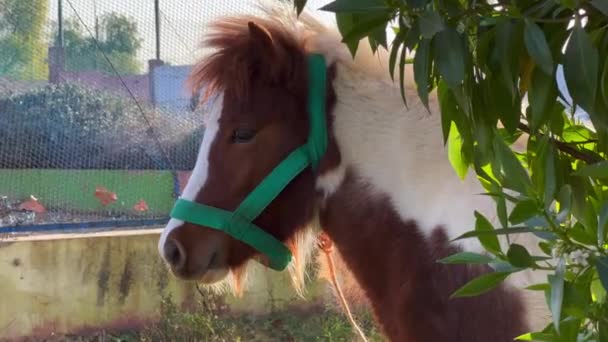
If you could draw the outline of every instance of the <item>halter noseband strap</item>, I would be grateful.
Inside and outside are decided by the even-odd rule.
[[[182,199],[177,200],[170,215],[173,218],[222,231],[247,244],[266,256],[269,261],[269,267],[276,270],[283,270],[290,262],[292,258],[290,250],[280,241],[254,224],[253,221],[283,190],[291,181],[310,165],[315,171],[327,149],[328,140],[325,111],[326,99],[326,67],[324,57],[318,54],[313,54],[308,57],[308,72],[309,80],[308,107],[310,126],[310,131],[307,143],[294,150],[278,165],[262,181],[240,204],[233,212]]]

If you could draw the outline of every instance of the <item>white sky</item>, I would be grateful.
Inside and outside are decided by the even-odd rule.
[[[198,56],[198,46],[203,34],[203,26],[217,16],[251,12],[255,10],[255,0],[160,0],[161,18],[161,59],[174,65],[193,63]],[[87,25],[93,32],[95,7],[98,15],[114,11],[133,17],[137,23],[139,32],[143,42],[139,57],[145,66],[148,60],[154,58],[155,52],[154,0],[63,0],[64,6],[64,18],[73,16],[74,12],[70,6],[71,3]],[[307,7],[311,9],[317,9],[332,0],[308,0]],[[56,20],[58,0],[50,0],[49,19]],[[323,20],[335,21],[333,14],[328,12],[317,12]],[[558,81],[561,90],[567,93],[562,74],[558,74]],[[389,40],[394,36],[391,29],[387,29]]]

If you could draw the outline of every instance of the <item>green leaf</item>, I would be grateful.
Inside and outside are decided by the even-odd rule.
[[[534,341],[539,342],[537,341],[548,342],[555,342],[555,336],[551,334],[547,333],[541,333],[543,332],[539,333],[527,333],[519,336],[515,338],[516,340],[527,341]]]
[[[485,67],[487,66],[483,65],[489,61],[490,54],[493,48],[491,45],[495,36],[496,31],[494,29],[490,30],[480,31],[477,39],[476,56],[476,64],[481,64]]]
[[[524,38],[525,45],[530,55],[538,67],[545,72],[549,76],[553,75],[553,60],[550,49],[544,34],[540,27],[532,21],[527,20],[525,21]]]
[[[542,283],[540,284],[536,284],[527,286],[525,289],[535,291],[545,291],[550,290],[550,285],[546,283]]]
[[[441,112],[441,119],[443,139],[443,143],[446,144],[448,140],[449,135],[451,128],[451,124],[454,120],[454,119],[458,114],[458,109],[456,100],[453,95],[448,86],[444,82],[440,81],[438,87],[438,92],[439,104]]]
[[[564,112],[565,108],[560,102],[556,101],[554,104],[552,111],[550,115],[551,120],[548,122],[552,133],[560,136],[562,135],[564,126],[565,114]]]
[[[525,268],[533,266],[535,263],[531,256],[525,247],[521,245],[513,243],[511,244],[507,253],[507,259],[513,266],[518,267]]]
[[[360,13],[381,12],[385,12],[391,9],[386,5],[385,0],[336,0],[320,8],[320,10],[325,11],[337,13]]]
[[[461,84],[464,79],[464,73],[465,67],[464,63],[465,59],[465,54],[464,41],[458,33],[453,27],[447,27],[442,31],[437,33],[433,39],[433,49],[437,68],[440,74],[451,87],[455,87]]]
[[[593,179],[599,179],[608,178],[608,160],[605,160],[594,164],[588,165],[582,167],[574,173],[574,175],[584,177],[589,177]]]
[[[587,308],[591,303],[591,295],[589,289],[589,285],[591,281],[591,272],[585,272],[577,278],[577,282],[564,282],[564,291],[562,307],[562,317],[567,317],[560,323],[561,336],[567,335],[571,336],[572,331],[568,332],[568,329],[572,329],[567,327],[566,323],[573,318],[584,318],[586,314]],[[567,341],[573,341],[571,338]]]
[[[391,48],[391,51],[389,57],[389,71],[391,79],[394,80],[394,72],[399,49],[401,46],[404,50],[407,47],[403,46],[402,47],[404,36],[408,33],[400,30],[393,41]]]
[[[559,205],[558,220],[561,221],[569,214],[572,208],[572,188],[569,184],[565,184],[561,189],[557,199]]]
[[[558,95],[556,84],[554,78],[550,75],[545,74],[541,69],[535,68],[532,74],[532,80],[530,84],[528,97],[530,105],[531,113],[530,128],[534,131],[538,130],[550,117]]]
[[[607,106],[608,106],[608,62],[605,62],[604,65],[601,82],[600,87],[600,91],[603,97],[603,99]]]
[[[514,21],[508,20],[503,20],[497,24],[496,29],[495,45],[491,57],[491,64],[498,73],[502,84],[508,92],[509,96],[503,96],[510,101],[515,98],[517,92],[515,83],[517,75],[520,53],[518,46],[520,39],[518,29]]]
[[[495,254],[500,254],[501,250],[499,242],[497,237],[494,233],[493,235],[479,235],[478,239],[484,248],[489,251]],[[490,232],[494,231],[494,227],[492,225],[482,214],[477,211],[475,211],[476,222],[475,227],[475,231],[482,232]]]
[[[444,264],[486,264],[491,262],[494,260],[489,256],[471,252],[460,252],[447,257],[437,261]]]
[[[580,325],[580,320],[570,317],[562,321],[560,329],[561,329],[559,336],[554,342],[578,342],[577,337]]]
[[[590,4],[601,12],[606,16],[608,16],[608,1],[606,0],[591,0],[590,3]]]
[[[538,213],[538,209],[535,200],[524,200],[517,203],[511,212],[509,216],[509,221],[513,224],[519,224],[524,222]]]
[[[494,144],[494,150],[500,163],[502,174],[501,182],[503,183],[503,186],[508,187],[525,195],[532,187],[531,181],[528,174],[520,162],[511,149],[507,146],[499,135],[495,135]]]
[[[387,49],[387,36],[386,27],[388,23],[388,19],[387,22],[382,25],[377,26],[369,35],[368,38],[370,44],[373,48],[373,49],[374,54],[377,50],[377,48],[381,46]]]
[[[294,5],[296,9],[298,16],[302,12],[306,4],[307,0],[294,0]]]
[[[485,274],[470,281],[460,288],[449,297],[451,298],[470,297],[479,295],[487,292],[491,290],[497,286],[507,278],[511,273],[509,272],[494,272]]]
[[[488,264],[494,271],[495,272],[505,272],[512,273],[521,271],[521,269],[516,267],[505,261],[501,261],[500,259],[496,259],[496,261],[492,261],[494,262]]]
[[[487,164],[490,160],[492,156],[492,147],[493,129],[492,124],[483,119],[476,115],[473,119],[475,125],[474,130],[474,134],[476,138],[476,149],[480,154],[480,158],[479,162],[483,165]],[[480,113],[475,109],[477,109],[483,106],[479,102],[479,96],[473,99],[474,101],[473,108],[475,113]]]
[[[510,227],[508,228],[495,229],[491,231],[470,231],[465,233],[452,240],[454,241],[467,238],[477,237],[478,238],[484,236],[494,236],[511,234],[522,233],[534,233],[540,231],[534,228],[528,227]]]
[[[570,143],[572,142],[577,143],[593,140],[597,139],[596,135],[583,125],[570,125],[564,129],[562,137],[563,141]],[[576,144],[583,148],[590,149],[594,149],[594,143],[587,143],[583,144]]]
[[[539,242],[539,247],[545,254],[550,255],[552,254],[551,250],[551,246],[548,243],[544,242]]]
[[[467,173],[469,164],[465,159],[462,152],[462,139],[460,134],[454,122],[452,122],[449,134],[447,143],[448,147],[448,158],[453,168],[459,177],[459,178],[465,180]]]
[[[402,49],[399,64],[399,75],[400,93],[405,106],[407,107],[407,100],[405,92],[405,64],[407,49]]]
[[[420,15],[418,23],[420,31],[421,37],[428,39],[432,39],[436,34],[444,29],[444,25],[442,17],[436,12],[431,10],[427,10]]]
[[[568,234],[570,238],[582,244],[587,245],[595,245],[596,241],[595,236],[591,235],[585,228],[585,226],[578,221],[574,226],[569,229]]]
[[[503,228],[507,228],[508,226],[508,219],[507,215],[506,198],[502,197],[500,198],[495,199],[496,205],[497,215],[501,224]]]
[[[608,342],[608,322],[602,320],[598,322],[598,330],[599,338],[598,342]]]
[[[425,107],[429,110],[428,97],[429,79],[432,60],[430,45],[430,40],[426,39],[422,39],[420,42],[415,55],[413,68],[414,70],[414,78],[416,83],[419,96]]]
[[[575,9],[576,3],[577,3],[576,0],[559,0],[558,2],[565,7],[569,9]]]
[[[594,206],[591,201],[592,197],[588,196],[588,194],[591,190],[591,186],[589,178],[574,177],[570,179],[571,188],[573,194],[572,211],[572,215],[594,236],[597,234],[598,217]]]
[[[521,110],[521,99],[518,95],[513,97],[509,96],[508,97],[509,91],[500,80],[491,77],[489,86],[492,90],[493,96],[492,103],[493,101],[492,109],[496,111],[497,117],[502,123],[505,129],[499,129],[499,131],[505,131],[514,136],[517,132],[518,126],[520,122]],[[504,141],[507,141],[506,137]]]
[[[419,26],[417,25],[413,25],[409,30],[405,36],[404,41],[404,45],[410,50],[412,50],[419,42],[420,37]],[[400,25],[401,25],[405,27],[405,24],[401,23]]]
[[[564,57],[564,75],[568,89],[574,101],[587,111],[592,111],[595,101],[598,83],[599,63],[598,51],[593,45],[589,36],[582,27],[576,25],[571,36],[566,49]]]
[[[603,303],[606,299],[607,291],[603,286],[599,278],[595,278],[597,279],[593,279],[590,285],[590,289],[592,300],[593,301],[599,303]]]
[[[606,232],[608,231],[608,201],[605,201],[600,210],[598,227],[598,231],[597,235],[598,243],[600,246],[604,244]]]
[[[553,323],[555,328],[558,333],[559,331],[559,326],[561,318],[561,312],[563,299],[564,285],[565,262],[564,258],[561,258],[558,263],[554,275],[548,275],[549,283],[551,286],[550,303],[550,307],[553,319]]]
[[[422,7],[428,3],[430,1],[428,0],[405,0],[408,6],[409,6],[412,8],[418,8]]]
[[[608,256],[600,256],[595,259],[595,266],[601,283],[605,290],[608,291]]]
[[[381,29],[384,33],[387,23],[391,17],[384,13],[380,14],[376,14],[360,18],[354,26],[344,34],[342,41],[347,44],[356,44],[363,38],[373,33],[377,29]]]
[[[355,28],[357,23],[356,19],[354,15],[349,13],[337,13],[336,16],[337,25],[342,36],[346,35],[349,32]],[[352,56],[355,56],[357,49],[358,49],[359,41],[350,41],[345,43],[347,46]]]
[[[546,206],[549,206],[553,199],[554,198],[557,184],[556,183],[556,154],[555,149],[552,144],[547,144],[547,150],[545,155],[544,176],[544,201]]]

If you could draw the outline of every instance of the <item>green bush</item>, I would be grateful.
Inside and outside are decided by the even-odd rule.
[[[0,96],[0,134],[2,141],[0,148],[0,168],[142,169],[191,169],[194,164],[202,131],[198,113],[184,112],[176,113],[158,110],[145,106],[140,110],[134,101],[72,84],[48,86],[22,94]],[[159,147],[159,142],[168,155],[169,163]],[[152,126],[152,130],[145,119],[144,114]]]

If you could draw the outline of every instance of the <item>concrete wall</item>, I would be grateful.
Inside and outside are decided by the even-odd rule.
[[[169,294],[177,304],[185,305],[197,295],[193,282],[178,282],[166,269],[158,257],[156,246],[160,229],[151,230],[77,235],[41,236],[16,239],[0,238],[0,340],[28,336],[44,337],[53,334],[73,333],[94,329],[113,329],[134,328],[158,318],[160,303],[163,296]],[[230,295],[225,295],[225,302],[231,310],[252,310],[267,311],[285,304],[291,304],[306,301],[297,297],[290,284],[286,273],[279,273],[255,265],[250,282],[251,286],[242,298],[235,298]],[[313,286],[310,293],[311,298],[320,291]]]

